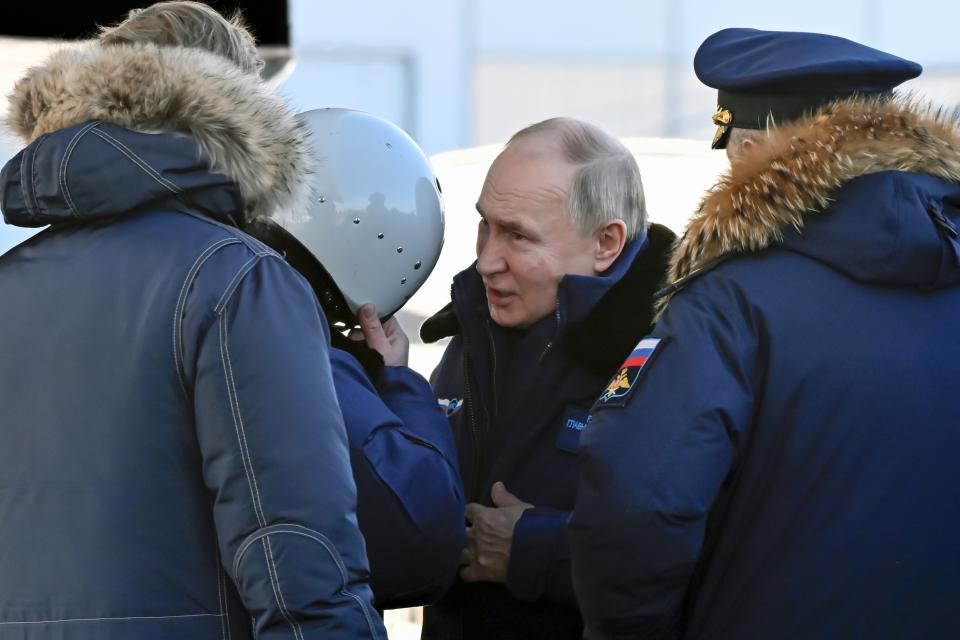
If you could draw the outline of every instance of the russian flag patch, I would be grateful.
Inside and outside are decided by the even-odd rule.
[[[662,339],[655,337],[645,337],[637,345],[621,366],[617,373],[611,380],[602,394],[595,404],[595,408],[614,407],[621,407],[625,405],[636,384],[637,379],[644,367],[654,355]]]
[[[444,398],[437,398],[438,407],[443,414],[448,417],[452,416],[455,413],[463,406],[463,399],[454,397],[450,399]]]

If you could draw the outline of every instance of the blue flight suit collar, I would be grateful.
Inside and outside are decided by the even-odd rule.
[[[626,274],[635,260],[649,244],[647,233],[626,243],[623,250],[610,268],[600,274],[593,276],[568,274],[563,277],[558,287],[555,313],[540,320],[526,330],[538,333],[549,330],[551,337],[563,327],[581,321],[611,287]],[[490,320],[484,287],[475,262],[456,276],[451,291],[454,304],[458,311],[458,316],[466,331],[475,330]]]

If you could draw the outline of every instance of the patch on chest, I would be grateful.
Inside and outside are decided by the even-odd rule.
[[[455,413],[463,406],[463,398],[454,398],[449,398],[451,399],[443,398],[438,398],[437,400],[439,409],[448,417],[452,416]]]
[[[580,435],[590,422],[591,417],[588,411],[574,407],[570,407],[564,413],[560,431],[555,444],[557,448],[572,453],[578,453]]]
[[[621,366],[595,404],[593,408],[618,407],[625,406],[634,388],[641,373],[658,348],[662,339],[654,337],[645,337],[638,344]]]

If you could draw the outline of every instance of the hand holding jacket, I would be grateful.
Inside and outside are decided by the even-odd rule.
[[[510,493],[502,482],[495,482],[490,493],[495,507],[487,507],[478,503],[468,503],[465,512],[466,518],[470,525],[467,529],[467,545],[461,556],[461,563],[465,565],[460,569],[460,577],[466,582],[505,582],[511,557],[514,530],[524,511],[534,507]]]

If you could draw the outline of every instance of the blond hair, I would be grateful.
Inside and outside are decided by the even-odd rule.
[[[264,64],[256,49],[254,38],[238,10],[228,19],[206,4],[182,0],[156,3],[144,9],[132,9],[124,20],[117,25],[102,28],[98,40],[103,45],[129,44],[144,42],[165,46],[188,47],[203,49],[226,58],[245,71],[259,75]]]

